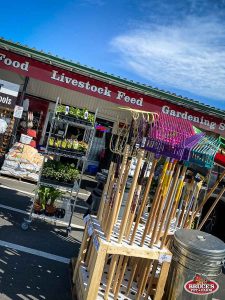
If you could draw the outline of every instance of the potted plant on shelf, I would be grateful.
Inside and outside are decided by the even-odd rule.
[[[52,187],[46,189],[49,189],[49,197],[47,203],[46,201],[45,210],[45,214],[48,216],[53,216],[55,213],[57,208],[54,206],[54,202],[55,202],[57,198],[61,197],[64,193],[63,192]]]
[[[69,110],[69,115],[66,114],[66,106],[64,105],[59,105],[57,108],[56,115],[57,113],[58,117],[62,116],[65,120],[70,120],[88,125],[94,125],[94,121],[95,117],[94,114],[90,113],[87,108],[79,109],[80,108],[70,107]]]
[[[49,146],[53,147],[54,145],[55,139],[52,137],[50,137],[49,140]]]
[[[44,212],[46,204],[49,199],[49,188],[47,188],[42,186],[40,187],[39,187],[37,191],[37,195],[38,197],[34,203],[34,212],[38,214],[40,214]]]

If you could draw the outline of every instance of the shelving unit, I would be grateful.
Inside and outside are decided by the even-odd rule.
[[[73,117],[57,113],[57,109],[61,102],[59,98],[57,98],[47,142],[46,148],[44,154],[44,158],[42,166],[39,174],[39,178],[37,184],[37,188],[34,196],[32,200],[32,207],[28,218],[24,219],[24,221],[21,225],[23,230],[27,230],[33,218],[40,219],[46,221],[52,221],[55,223],[67,223],[67,233],[71,232],[71,224],[73,213],[75,208],[83,174],[85,170],[87,160],[90,150],[94,134],[95,129],[94,124],[96,119],[97,111],[95,112],[93,124],[84,120],[74,119]],[[59,160],[61,156],[65,158],[73,159],[76,166],[81,168],[79,176],[73,183],[69,183],[61,182],[57,180],[47,179],[43,176],[43,171],[44,163],[47,162],[51,155],[55,161]],[[53,132],[56,127],[60,123],[66,123],[66,129],[64,134],[64,138],[66,136],[68,127],[69,125],[75,127],[84,129],[83,140],[88,146],[86,152],[73,149],[66,149],[58,148],[55,146],[49,145],[49,141],[54,134]],[[60,205],[64,204],[65,214],[64,218],[59,218],[55,216],[49,216],[42,214],[38,214],[34,212],[34,208],[35,202],[38,198],[37,189],[42,186],[47,187],[52,187],[63,192],[64,192],[64,196],[54,202],[61,208]]]

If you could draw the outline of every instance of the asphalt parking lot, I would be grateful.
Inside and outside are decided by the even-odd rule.
[[[31,203],[31,196],[35,186],[30,184],[22,183],[15,180],[6,179],[1,177],[0,180],[0,299],[27,300],[45,299],[48,300],[71,300],[71,292],[70,269],[69,267],[70,259],[78,254],[79,249],[83,233],[83,222],[82,217],[84,212],[86,211],[84,201],[89,194],[84,191],[81,195],[81,199],[77,202],[78,206],[74,214],[72,221],[73,225],[71,234],[67,237],[66,230],[66,226],[59,224],[51,224],[35,219],[27,231],[21,230],[21,224],[23,220],[29,214]]]
[[[84,225],[82,217],[86,210],[85,201],[89,194],[87,190],[83,189],[80,194],[72,221],[72,233],[67,237],[66,230],[66,226],[51,224],[36,219],[31,224],[30,228],[26,231],[21,230],[21,224],[23,220],[29,214],[31,203],[31,198],[35,185],[20,182],[0,177],[0,300],[38,300],[42,299],[47,300],[72,300],[71,296],[70,259],[78,254],[83,234]],[[216,300],[225,300],[225,274],[221,274],[217,281],[220,287],[217,293],[207,299]]]

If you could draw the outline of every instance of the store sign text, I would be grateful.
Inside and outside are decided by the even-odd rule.
[[[206,127],[210,130],[215,130],[217,126],[217,123],[212,121],[210,121],[203,116],[199,117],[200,116],[195,116],[188,113],[187,111],[183,112],[178,111],[170,109],[170,107],[168,106],[163,106],[162,108],[162,112],[165,114],[179,118],[180,118],[191,121],[191,122],[196,123],[197,128],[199,126],[197,125],[202,125]],[[218,129],[222,131],[225,130],[225,123],[222,123],[218,124]]]
[[[53,69],[51,79],[68,84],[69,85],[75,86],[83,90],[91,91],[91,92],[108,97],[112,98],[112,91],[106,86],[103,88],[92,84],[91,85],[89,81],[83,82],[85,81],[80,81],[67,76],[65,76],[65,73],[59,74],[59,72]],[[116,99],[119,100],[139,106],[143,106],[143,98],[139,98],[139,99],[126,95],[126,93],[118,90],[116,95]]]
[[[0,53],[0,62],[1,62],[8,66],[11,66],[17,69],[19,68],[24,71],[28,71],[29,63],[29,62],[20,63],[19,61],[13,60],[9,58],[4,54]]]
[[[4,97],[4,93],[2,96],[0,92],[0,94],[0,104],[5,104],[10,106],[12,104],[12,100],[13,99],[9,98],[10,97],[5,95]]]
[[[19,88],[20,86],[16,84],[0,79],[0,107],[5,107],[10,109],[14,108],[17,99]]]
[[[90,76],[81,74],[73,70],[69,71],[64,69],[61,67],[54,66],[48,63],[38,61],[30,57],[27,57],[2,49],[0,51],[0,68],[4,69],[33,78],[75,91],[104,100],[108,101],[120,106],[134,107],[148,111],[157,112],[163,111],[162,112],[178,118],[183,118],[188,120],[201,129],[211,131],[225,136],[225,122],[223,118],[207,114],[207,112],[195,111],[195,106],[193,103],[193,109],[185,108],[169,102],[169,100],[162,99],[139,92],[123,87],[117,85],[110,81],[106,83],[100,79],[94,78]],[[6,93],[1,90],[1,93]]]

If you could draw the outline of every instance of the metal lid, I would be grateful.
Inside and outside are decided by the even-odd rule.
[[[212,235],[198,230],[184,229],[180,229],[175,232],[174,237],[174,243],[176,243],[180,246],[185,249],[190,253],[194,253],[200,255],[223,259],[225,256],[225,243],[223,242],[219,239]]]

